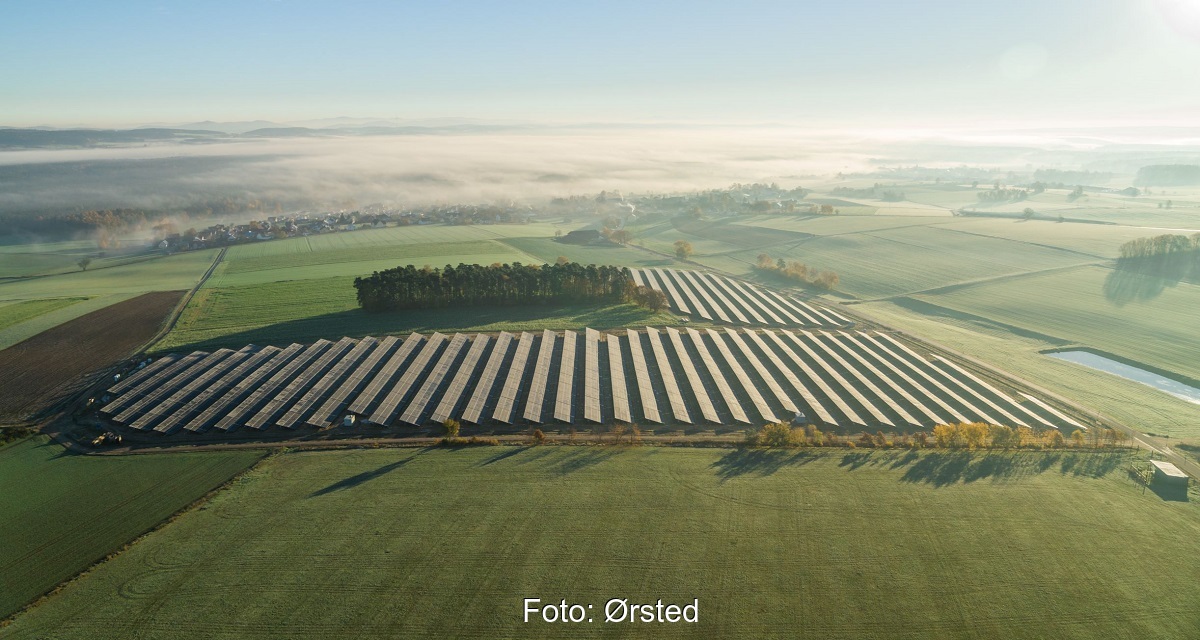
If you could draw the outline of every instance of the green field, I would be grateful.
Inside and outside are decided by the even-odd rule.
[[[4,330],[42,315],[82,302],[87,298],[76,297],[72,298],[54,298],[35,300],[18,301],[0,306],[0,331]]]
[[[4,633],[10,638],[138,638],[653,637],[1024,638],[1188,638],[1200,625],[1200,597],[1192,587],[1200,566],[1193,544],[1200,531],[1200,506],[1165,500],[1128,479],[1122,454],[825,453],[606,447],[502,448],[456,450],[380,450],[297,453],[272,458],[198,511],[190,512],[15,621]],[[608,598],[700,602],[698,624],[615,624],[596,622],[568,626],[521,622],[524,597],[594,604],[598,613]]]
[[[50,276],[17,280],[0,283],[0,300],[40,299],[54,297],[85,296],[98,296],[118,294],[134,294],[156,291],[184,290],[193,286],[211,265],[217,253],[216,249],[174,254],[103,269],[91,268],[87,272],[79,271]]]
[[[41,436],[0,448],[0,574],[0,617],[9,615],[23,605],[106,556],[254,463],[263,454],[251,451],[242,452],[111,457],[73,455]]]

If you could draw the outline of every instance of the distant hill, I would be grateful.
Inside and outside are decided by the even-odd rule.
[[[0,149],[23,148],[86,147],[172,141],[198,141],[224,138],[224,134],[212,131],[198,130],[153,128],[129,130],[103,130],[81,129],[58,130],[9,128],[0,130]]]
[[[1178,164],[1176,165],[1153,165],[1144,167],[1139,170],[1137,177],[1136,184],[1147,186],[1179,186],[1200,185],[1200,165],[1190,165]]]

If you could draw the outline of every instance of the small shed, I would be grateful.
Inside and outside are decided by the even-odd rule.
[[[1188,476],[1173,464],[1165,461],[1152,460],[1150,461],[1154,468],[1154,483],[1160,483],[1166,486],[1178,486],[1187,487],[1189,480]]]

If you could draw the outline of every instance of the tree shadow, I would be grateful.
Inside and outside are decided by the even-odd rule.
[[[307,497],[313,498],[356,487],[386,474],[403,466],[417,457],[418,454],[382,466],[376,469],[358,474],[338,481],[312,493]]]
[[[506,450],[497,453],[475,464],[475,466],[487,466],[504,460],[521,453],[531,448],[527,446],[513,446],[511,447],[506,447]]]
[[[1139,258],[1122,258],[1117,260],[1116,266],[1105,279],[1103,290],[1106,299],[1119,307],[1132,302],[1146,302],[1159,296],[1168,288],[1172,288],[1184,281],[1195,282],[1200,281],[1200,251],[1193,250],[1158,256]]]
[[[746,449],[734,449],[710,465],[722,481],[749,474],[764,476],[772,475],[784,467],[804,465],[818,458],[816,454],[805,451]]]

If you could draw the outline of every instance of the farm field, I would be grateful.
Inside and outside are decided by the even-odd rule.
[[[1195,379],[1200,379],[1200,343],[1196,339],[1196,312],[1200,307],[1200,286],[1184,283],[1172,285],[1141,280],[1128,283],[1128,287],[1152,287],[1159,293],[1143,301],[1124,299],[1131,294],[1123,288],[1123,273],[1100,267],[1084,268],[980,284],[936,295],[916,297],[927,302],[1062,339]]]
[[[5,349],[34,336],[46,330],[92,312],[137,296],[136,292],[123,294],[112,294],[83,299],[73,304],[50,311],[12,325],[0,330],[0,349]],[[22,304],[23,301],[10,301],[9,304]]]
[[[180,300],[180,292],[159,292],[142,296],[95,311],[45,331],[12,347],[0,351],[0,388],[5,390],[0,396],[0,418],[17,419],[34,414],[55,400],[85,375],[127,356],[151,339]]]
[[[1200,624],[1200,606],[1187,578],[1200,572],[1192,542],[1200,529],[1197,502],[1168,502],[1128,480],[1120,454],[827,453],[595,447],[483,448],[461,450],[373,450],[295,453],[272,457],[199,510],[186,514],[14,621],[4,632],[8,638],[92,638],[100,628],[111,637],[170,638],[438,637],[563,636],[562,626],[522,620],[522,597],[595,604],[598,620],[566,629],[572,636],[768,636],[787,628],[789,637],[838,638],[929,637],[1185,637]],[[604,602],[614,596],[638,602],[699,600],[699,623],[616,626],[600,622]],[[1150,553],[1123,552],[1132,541]]]
[[[615,265],[637,267],[658,267],[669,266],[676,262],[673,258],[659,256],[631,247],[622,247],[618,245],[576,245],[558,242],[551,238],[529,237],[505,239],[504,243],[523,253],[536,258],[538,263],[554,263],[560,255],[580,264]]]
[[[217,254],[217,250],[203,250],[176,254],[102,269],[92,268],[85,272],[79,271],[44,277],[0,282],[0,300],[14,300],[126,294],[138,294],[153,291],[185,290],[191,288],[210,267]]]
[[[0,546],[0,618],[6,617],[30,601],[119,548],[254,463],[263,454],[254,451],[138,456],[85,456],[69,454],[42,435],[0,449]]]
[[[55,298],[36,300],[17,301],[0,306],[0,331],[4,330],[42,315],[79,303],[87,298],[75,297],[73,298]]]

